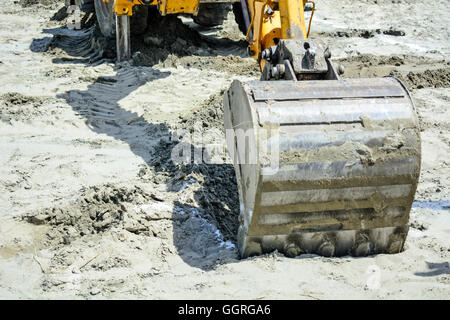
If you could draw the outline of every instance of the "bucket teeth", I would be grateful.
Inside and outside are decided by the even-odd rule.
[[[352,255],[357,256],[365,256],[369,254],[372,250],[372,245],[370,241],[370,237],[368,233],[366,232],[358,232],[356,236],[352,250]]]
[[[234,163],[241,203],[239,249],[243,257],[278,250],[289,256],[312,253],[328,256],[350,255],[361,256],[377,253],[394,253],[402,250],[407,233],[409,214],[417,185],[420,168],[420,140],[417,117],[411,98],[402,84],[394,78],[318,81],[258,81],[246,83],[234,81],[224,97],[224,114],[228,151]]]
[[[295,243],[291,242],[286,244],[283,251],[287,257],[295,257],[301,254],[302,252],[301,248]]]

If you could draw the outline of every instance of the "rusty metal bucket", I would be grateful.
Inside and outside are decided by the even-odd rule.
[[[354,255],[360,256],[378,253],[394,253],[402,250],[408,230],[409,214],[419,178],[421,153],[418,122],[413,103],[405,87],[395,77],[369,79],[304,81],[257,81],[245,83],[234,81],[224,97],[224,110],[228,149],[235,167],[241,204],[238,244],[242,258],[277,250],[294,257],[303,253],[315,253],[326,256]]]

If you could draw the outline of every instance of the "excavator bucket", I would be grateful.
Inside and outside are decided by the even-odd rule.
[[[325,256],[339,256],[346,255],[361,256],[379,253],[396,253],[402,250],[408,230],[409,215],[418,181],[420,169],[420,141],[418,122],[412,100],[404,86],[396,78],[376,78],[370,79],[298,81],[257,81],[245,83],[235,80],[224,97],[224,111],[228,150],[235,168],[241,205],[238,245],[242,258],[277,250],[289,256],[296,256],[303,253],[314,253]]]

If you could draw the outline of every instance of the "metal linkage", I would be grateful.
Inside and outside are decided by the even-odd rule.
[[[129,60],[131,57],[130,31],[130,17],[127,15],[116,16],[116,38],[117,58],[118,62]]]

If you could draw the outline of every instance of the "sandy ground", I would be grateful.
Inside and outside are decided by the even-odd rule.
[[[51,19],[62,5],[51,1],[23,7],[12,0],[2,0],[0,7],[0,298],[87,299],[109,298],[254,299],[450,299],[450,159],[450,65],[450,8],[448,0],[434,1],[433,5],[417,0],[319,1],[311,35],[329,42],[334,61],[346,68],[346,77],[366,77],[395,75],[403,79],[411,91],[421,121],[422,165],[420,182],[411,214],[409,233],[404,251],[394,255],[380,255],[361,258],[327,258],[306,254],[291,260],[278,253],[240,260],[235,247],[238,209],[234,172],[230,164],[176,166],[168,161],[173,144],[170,139],[175,130],[193,127],[222,130],[221,95],[233,79],[257,79],[259,75],[255,61],[245,57],[245,45],[232,16],[219,28],[203,29],[183,17],[184,25],[172,21],[178,36],[164,40],[163,33],[135,37],[133,62],[116,65],[108,58],[108,43],[92,41],[92,29],[74,32],[63,28],[64,22]],[[98,46],[106,50],[102,58],[93,54]],[[201,34],[186,31],[186,24],[196,28]]]

